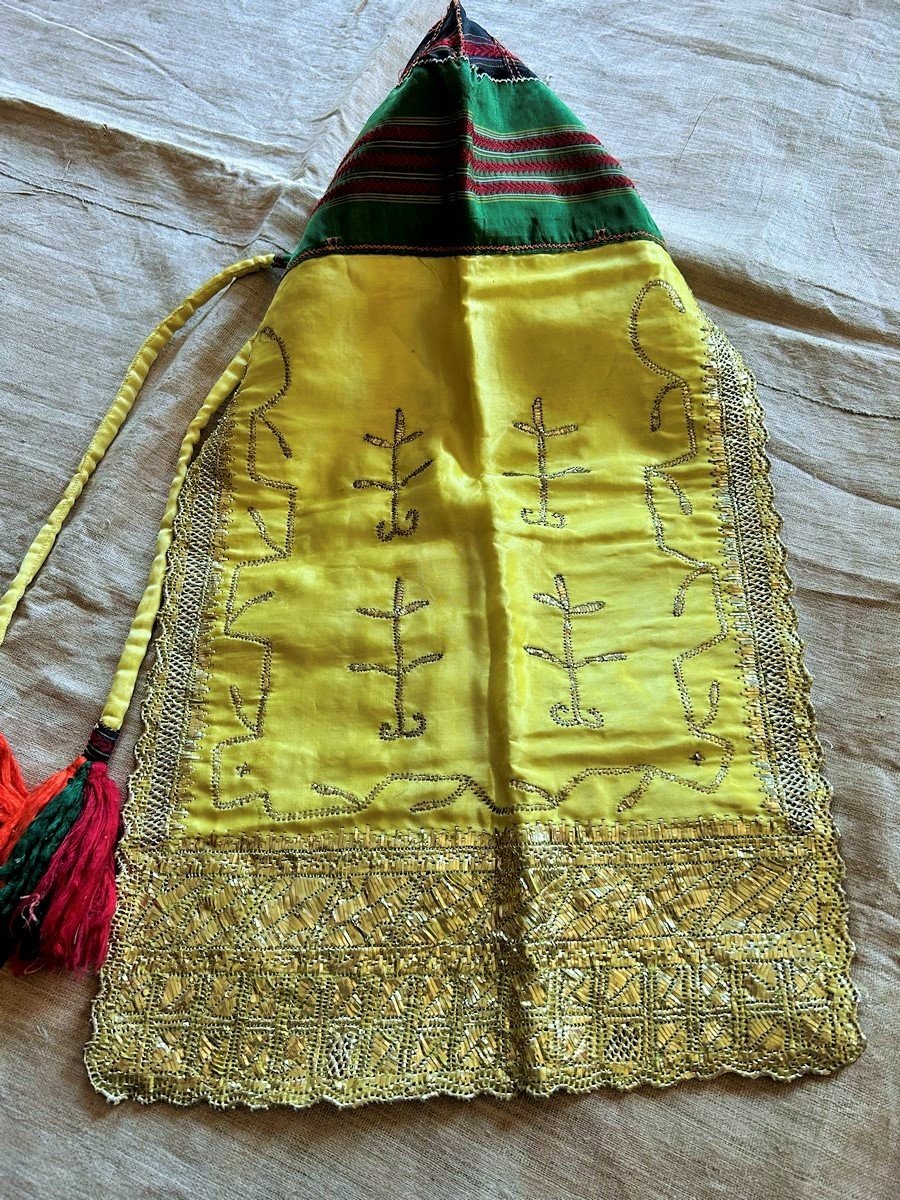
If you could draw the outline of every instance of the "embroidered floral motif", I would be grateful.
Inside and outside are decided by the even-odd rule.
[[[401,523],[399,515],[399,499],[401,491],[416,477],[432,465],[433,459],[428,459],[401,478],[398,463],[398,452],[401,447],[418,439],[423,435],[423,430],[415,430],[407,434],[405,417],[402,407],[395,410],[395,421],[393,437],[391,441],[370,433],[363,434],[364,440],[373,446],[391,450],[391,478],[389,482],[368,478],[355,479],[352,486],[357,489],[378,489],[390,492],[390,523],[380,519],[376,526],[377,538],[387,543],[397,536],[410,536],[417,530],[419,522],[419,511],[411,507],[405,514],[406,526]]]
[[[391,622],[394,662],[393,668],[370,662],[354,662],[348,665],[350,670],[357,673],[374,672],[386,675],[394,680],[394,709],[396,716],[396,726],[385,720],[380,726],[379,737],[385,740],[420,737],[427,729],[427,720],[422,712],[414,712],[411,717],[411,724],[405,710],[405,681],[407,676],[423,665],[436,662],[443,658],[443,652],[430,652],[406,661],[402,637],[401,622],[409,615],[429,605],[430,601],[422,599],[404,603],[405,584],[401,576],[395,582],[392,608],[387,611],[362,606],[356,610],[360,615]]]
[[[536,440],[537,472],[503,471],[505,477],[536,478],[539,482],[539,506],[537,510],[525,507],[521,509],[522,520],[527,524],[560,529],[566,526],[566,517],[562,512],[549,512],[549,487],[552,480],[568,475],[589,473],[589,467],[573,466],[550,472],[547,468],[547,439],[577,432],[579,425],[572,423],[548,429],[545,424],[542,399],[537,396],[532,405],[532,424],[516,420],[512,427]]]
[[[539,603],[557,608],[562,614],[562,635],[563,653],[561,657],[543,648],[532,645],[524,646],[525,652],[531,656],[548,662],[564,671],[567,676],[570,695],[569,703],[557,702],[550,707],[550,716],[556,724],[567,727],[580,725],[599,730],[603,725],[603,717],[596,707],[582,708],[578,674],[586,665],[626,659],[626,654],[619,652],[590,655],[576,659],[573,648],[573,633],[572,618],[598,612],[605,606],[605,602],[598,600],[572,605],[564,576],[558,573],[554,578],[556,597],[545,593],[534,593],[534,597]]]

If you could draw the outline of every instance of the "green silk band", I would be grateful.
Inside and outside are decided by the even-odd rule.
[[[378,251],[436,254],[564,250],[639,238],[662,243],[662,235],[621,166],[540,79],[528,78],[500,86],[465,60],[455,59],[417,65],[370,117],[310,220],[290,263],[325,253]]]

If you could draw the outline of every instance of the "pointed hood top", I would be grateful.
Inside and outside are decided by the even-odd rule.
[[[453,0],[442,20],[435,24],[419,45],[400,77],[401,81],[417,66],[426,61],[445,61],[449,59],[465,59],[472,68],[496,80],[515,80],[535,77],[533,73],[498,41],[479,25],[469,19],[458,0]]]
[[[613,241],[644,239],[662,242],[661,235],[620,163],[534,73],[467,15],[455,0],[442,20],[428,32],[400,76],[399,82],[367,122],[315,209],[290,264],[331,253],[366,253],[436,255],[546,252],[585,249]]]

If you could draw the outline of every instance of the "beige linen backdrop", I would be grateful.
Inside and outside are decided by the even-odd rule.
[[[897,1033],[896,776],[898,415],[894,321],[896,129],[896,5],[889,0],[521,0],[472,0],[468,11],[539,73],[626,164],[690,285],[754,368],[768,417],[772,466],[845,861],[867,1052],[838,1076],[783,1085],[733,1077],[656,1092],[461,1102],[442,1099],[339,1110],[249,1112],[108,1104],[90,1089],[81,1063],[95,981],[0,975],[0,1199],[281,1198],[700,1198],[881,1200],[896,1193]],[[0,156],[2,299],[0,303],[0,580],[6,582],[64,486],[141,339],[180,298],[220,266],[251,252],[291,248],[345,149],[443,7],[442,0],[185,0],[0,0]],[[262,316],[274,281],[261,276],[232,286],[165,353],[130,422],[99,471],[0,651],[0,721],[32,782],[79,751],[102,703],[146,573],[180,438],[209,385]],[[136,705],[113,764],[124,783],[137,727]]]

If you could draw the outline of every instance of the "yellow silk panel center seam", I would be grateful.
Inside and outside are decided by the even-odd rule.
[[[748,735],[743,668],[729,616],[722,534],[704,402],[705,349],[694,302],[666,252],[650,242],[632,242],[579,253],[437,258],[332,255],[303,264],[286,275],[253,346],[248,372],[229,412],[215,595],[206,618],[201,732],[182,787],[188,833],[311,830],[348,824],[384,829],[493,826],[520,821],[686,821],[705,816],[752,817],[767,811]]]

